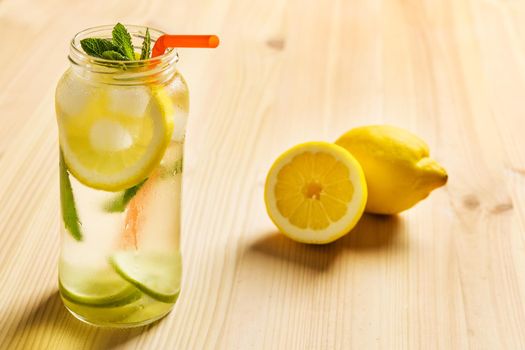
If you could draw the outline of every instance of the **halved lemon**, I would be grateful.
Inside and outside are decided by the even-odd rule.
[[[342,147],[326,142],[310,142],[298,145],[283,153],[274,163],[267,176],[265,188],[265,201],[268,214],[276,226],[280,229],[282,233],[294,240],[306,243],[323,244],[332,242],[349,232],[356,224],[362,215],[366,204],[367,196],[367,188],[362,168],[352,155]]]
[[[144,179],[160,161],[169,143],[173,130],[173,117],[174,109],[165,89],[144,87],[146,100],[142,111],[135,113],[128,111],[123,107],[115,106],[115,100],[107,89],[101,89],[93,93],[80,111],[78,115],[70,115],[61,110],[60,105],[57,104],[60,144],[68,170],[82,183],[92,188],[110,191],[117,191],[132,187]]]

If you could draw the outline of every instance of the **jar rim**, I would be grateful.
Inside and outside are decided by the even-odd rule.
[[[154,57],[142,60],[133,60],[125,61],[105,59],[88,55],[81,47],[80,40],[90,37],[111,39],[111,33],[114,25],[100,25],[84,29],[76,34],[70,42],[70,53],[69,58],[73,63],[80,64],[91,64],[105,66],[113,66],[117,64],[120,66],[131,66],[135,65],[139,62],[144,63],[157,63],[173,64],[178,62],[179,57],[176,49],[168,49],[164,54]],[[131,36],[144,37],[146,29],[149,29],[152,45],[153,46],[156,41],[164,32],[154,28],[140,25],[132,25],[124,24]],[[102,35],[105,33],[109,33],[109,35]]]

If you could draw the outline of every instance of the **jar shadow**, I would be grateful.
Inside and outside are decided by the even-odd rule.
[[[54,291],[29,310],[25,309],[24,304],[6,311],[5,315],[15,314],[14,319],[11,323],[4,339],[0,340],[0,347],[13,348],[20,346],[24,348],[52,348],[56,347],[74,349],[86,348],[111,349],[122,345],[155,326],[157,322],[147,326],[124,329],[101,328],[87,325],[73,317],[65,308],[59,295],[58,291]]]
[[[263,237],[257,240],[248,246],[248,253],[254,253],[261,254],[290,263],[307,267],[320,272],[327,271],[341,254],[360,254],[379,255],[388,250],[401,251],[405,248],[401,234],[404,230],[403,219],[397,215],[391,216],[364,214],[354,229],[345,236],[334,242],[324,245],[314,245],[295,242],[276,230],[265,233]]]

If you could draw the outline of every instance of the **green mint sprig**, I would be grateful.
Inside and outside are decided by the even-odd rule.
[[[65,228],[69,231],[73,238],[78,241],[82,241],[83,237],[80,220],[77,211],[69,175],[62,151],[60,150],[59,168],[60,174],[60,186],[61,206],[62,216]]]
[[[141,182],[134,186],[123,191],[119,193],[111,200],[104,204],[103,209],[109,213],[113,213],[124,212],[130,200],[135,196],[138,191],[144,184],[147,180],[147,178]]]
[[[119,52],[111,50],[112,51],[104,51],[102,54],[102,58],[104,58],[110,60],[116,60],[123,61],[128,59]]]
[[[125,26],[120,23],[117,23],[112,30],[112,40],[100,38],[90,38],[82,39],[80,42],[82,48],[88,55],[105,59],[121,61],[130,61],[136,59],[131,37]],[[151,54],[151,40],[149,30],[149,28],[147,28],[141,51],[140,60],[148,59]]]
[[[151,41],[150,37],[149,28],[147,28],[142,46],[140,60],[144,60],[149,58],[151,54]]]
[[[134,60],[135,58],[134,54],[134,50],[129,32],[127,30],[121,23],[117,23],[114,27],[112,32],[112,36],[113,42],[118,48],[119,52],[129,60]]]
[[[84,51],[89,55],[94,56],[101,57],[102,53],[108,51],[113,51],[119,49],[114,45],[112,41],[106,39],[96,38],[87,38],[82,40],[81,40],[80,44]]]
[[[160,175],[162,179],[168,178],[174,176],[183,172],[183,158],[181,158],[174,162],[172,165],[168,166],[163,166]]]
[[[103,210],[109,213],[117,213],[124,212],[126,209],[128,204],[133,198],[148,179],[148,177],[141,182],[134,186],[118,193],[111,199],[103,204]],[[169,166],[161,166],[161,170],[160,175],[161,179],[165,179],[182,173],[183,169],[183,159],[181,158]]]

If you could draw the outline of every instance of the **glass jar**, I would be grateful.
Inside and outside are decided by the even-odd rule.
[[[181,210],[181,192],[184,138],[189,106],[188,88],[184,79],[175,67],[179,57],[174,49],[161,56],[143,61],[112,61],[89,56],[81,49],[80,41],[85,38],[111,38],[112,26],[101,26],[81,31],[71,41],[69,58],[71,65],[61,78],[56,89],[56,111],[59,134],[60,151],[61,243],[59,270],[59,290],[64,304],[74,316],[88,323],[101,326],[128,327],[144,325],[163,317],[171,310],[179,294],[181,278],[180,232]],[[139,51],[147,28],[139,26],[126,26],[131,35],[134,48]],[[152,44],[163,33],[149,28]]]

